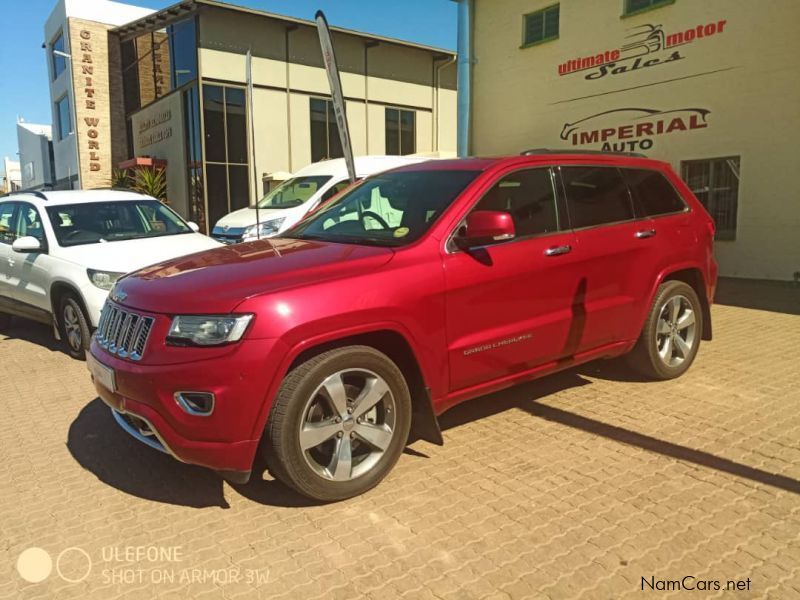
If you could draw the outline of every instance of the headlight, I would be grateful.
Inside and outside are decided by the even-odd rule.
[[[167,343],[173,345],[189,345],[210,346],[236,342],[242,338],[253,316],[251,313],[246,315],[218,316],[203,316],[187,315],[174,317],[167,338]]]
[[[243,233],[242,241],[251,241],[259,238],[260,237],[269,237],[276,234],[287,217],[282,217],[280,218],[274,219],[262,222],[260,224],[251,226],[245,229]]]
[[[118,279],[126,273],[104,271],[89,269],[87,269],[87,274],[91,282],[97,287],[104,290],[111,290]]]

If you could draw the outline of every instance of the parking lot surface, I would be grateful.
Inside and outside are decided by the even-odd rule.
[[[84,364],[68,359],[45,327],[18,320],[0,338],[0,483],[0,598],[397,598],[612,598],[657,597],[800,598],[800,314],[800,287],[762,287],[730,283],[726,290],[731,303],[713,307],[715,341],[702,345],[696,363],[684,377],[670,382],[644,382],[615,361],[597,362],[456,407],[441,418],[445,446],[412,443],[384,484],[362,497],[331,505],[312,505],[269,478],[233,488],[204,469],[181,464],[127,437],[95,395]],[[678,588],[675,582],[696,588],[692,594]],[[725,592],[728,581],[740,589]]]

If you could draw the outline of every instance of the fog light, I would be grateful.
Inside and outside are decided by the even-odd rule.
[[[215,399],[214,393],[183,391],[174,393],[174,397],[178,405],[187,413],[196,416],[208,416],[214,411]]]

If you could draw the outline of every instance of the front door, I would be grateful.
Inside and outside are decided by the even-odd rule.
[[[582,294],[580,267],[573,251],[575,240],[564,215],[560,213],[556,199],[553,172],[548,168],[535,168],[514,171],[503,175],[477,203],[473,210],[496,210],[510,212],[516,227],[516,239],[468,252],[450,249],[444,257],[446,288],[446,317],[451,392],[457,392],[522,372],[571,354],[574,341],[574,330],[581,318],[572,311],[574,299]]]
[[[50,273],[54,271],[52,267],[52,257],[47,254],[47,244],[41,215],[35,206],[27,203],[20,203],[16,229],[16,237],[34,237],[38,239],[43,252],[25,253],[17,253],[12,251],[13,257],[13,265],[11,269],[12,282],[15,286],[16,300],[24,304],[47,312],[51,312],[49,295]]]
[[[12,243],[16,238],[16,226],[19,209],[19,202],[0,202],[0,307],[11,304],[15,296],[12,280],[12,269],[17,258],[11,248]]]

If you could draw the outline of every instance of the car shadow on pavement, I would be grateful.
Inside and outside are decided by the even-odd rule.
[[[149,500],[197,508],[213,507],[230,508],[223,494],[223,482],[216,474],[204,468],[182,463],[133,439],[117,425],[108,407],[99,399],[95,399],[83,408],[69,428],[67,443],[68,449],[77,462],[104,483],[128,494]]]
[[[11,340],[15,339],[25,341],[47,349],[53,352],[59,352],[68,356],[64,344],[60,341],[55,339],[52,326],[37,322],[13,316],[9,327],[0,331],[0,336],[4,337]]]
[[[620,361],[611,360],[589,363],[548,377],[476,399],[454,407],[439,418],[440,426],[443,431],[514,408],[520,409],[538,418],[631,446],[678,460],[732,475],[800,495],[800,481],[780,474],[766,471],[700,450],[684,446],[544,404],[540,400],[565,389],[592,384],[583,374],[602,379],[614,379],[616,374],[624,378],[626,369]]]

